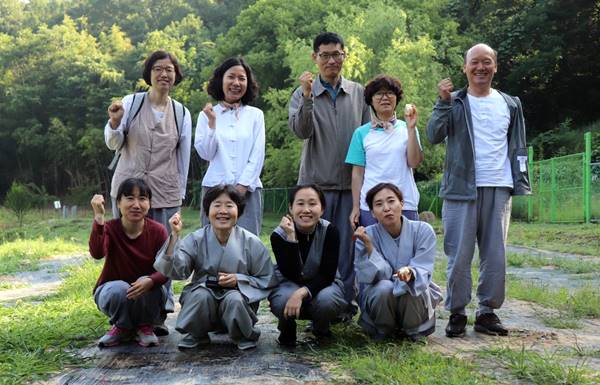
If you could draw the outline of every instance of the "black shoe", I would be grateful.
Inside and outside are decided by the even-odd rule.
[[[155,335],[158,336],[165,336],[169,335],[169,330],[167,326],[163,323],[163,324],[153,326],[154,330],[153,330]]]
[[[478,332],[490,335],[499,336],[508,336],[508,330],[501,322],[497,315],[493,313],[485,313],[478,316],[477,315],[474,326],[474,330]]]
[[[280,334],[277,340],[280,346],[289,347],[295,347],[297,343],[296,336],[296,321],[279,321],[278,329],[280,330]]]
[[[465,329],[467,322],[467,316],[460,314],[451,314],[447,325],[445,329],[446,336],[450,338],[459,337],[463,337],[465,334]]]

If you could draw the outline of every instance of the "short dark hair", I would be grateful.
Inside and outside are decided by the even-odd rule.
[[[324,211],[326,207],[326,203],[325,196],[321,188],[320,188],[315,184],[306,184],[302,185],[298,185],[294,187],[290,190],[288,194],[288,198],[289,206],[291,207],[294,201],[297,194],[300,190],[309,188],[314,190],[317,194],[321,205]]]
[[[151,74],[152,68],[155,62],[163,59],[168,58],[172,63],[175,69],[175,80],[174,85],[179,84],[183,78],[183,74],[179,63],[177,59],[174,55],[170,53],[165,51],[160,50],[154,52],[147,57],[144,63],[143,68],[143,78],[146,83],[150,86],[152,86],[151,81]]]
[[[382,89],[387,89],[393,92],[396,96],[396,105],[399,103],[403,96],[403,91],[402,86],[399,79],[388,75],[378,75],[369,81],[365,88],[364,93],[365,101],[367,105],[372,106],[372,99],[375,93]]]
[[[116,199],[117,203],[124,196],[132,196],[136,187],[139,191],[139,195],[147,197],[150,201],[152,198],[152,192],[150,188],[144,180],[140,178],[128,178],[122,182],[118,188]]]
[[[226,184],[224,185],[219,185],[209,188],[205,194],[202,203],[204,213],[208,216],[210,206],[213,201],[218,198],[221,194],[225,194],[236,204],[238,211],[238,218],[242,216],[244,211],[245,205],[245,199],[232,184]]]
[[[365,200],[370,210],[373,210],[373,202],[375,195],[384,189],[390,189],[398,198],[402,203],[403,199],[403,195],[401,191],[395,184],[389,183],[379,183],[373,187],[367,192]]]
[[[317,53],[321,45],[327,45],[332,43],[340,45],[343,50],[344,48],[344,42],[341,36],[335,33],[331,32],[323,32],[315,37],[313,44],[313,52]]]
[[[230,68],[239,65],[243,67],[246,73],[247,79],[247,88],[245,93],[241,99],[242,104],[247,104],[255,99],[258,95],[259,86],[255,79],[251,68],[242,57],[231,57],[227,59],[215,69],[208,83],[207,90],[208,94],[218,101],[224,101],[223,82],[223,76]]]

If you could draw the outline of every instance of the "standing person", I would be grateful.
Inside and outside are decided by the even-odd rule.
[[[404,109],[404,121],[396,119],[396,108],[402,98],[403,92],[399,79],[386,75],[379,75],[370,81],[365,88],[365,101],[372,109],[371,122],[357,128],[353,134],[345,162],[352,165],[352,185],[353,207],[350,219],[352,227],[372,225],[377,222],[371,213],[365,199],[368,191],[378,183],[389,182],[397,186],[403,193],[404,198],[402,215],[411,220],[419,220],[418,213],[419,194],[412,171],[423,161],[423,154],[416,125],[417,119],[417,108],[412,104],[407,104]]]
[[[271,235],[271,244],[277,263],[276,273],[280,282],[269,297],[272,312],[279,318],[278,328],[281,333],[277,341],[283,346],[296,346],[296,319],[309,319],[313,321],[312,333],[318,338],[331,337],[330,323],[346,309],[347,303],[344,299],[343,284],[336,276],[339,251],[339,233],[334,225],[321,218],[325,208],[325,198],[323,192],[315,185],[299,185],[291,191],[289,197],[289,214],[283,217],[279,225]]]
[[[391,337],[396,333],[406,336],[414,342],[434,332],[436,319],[434,309],[441,299],[441,290],[432,280],[436,247],[436,238],[434,230],[428,223],[410,220],[403,215],[403,195],[396,185],[391,183],[379,183],[367,192],[366,201],[377,223],[366,227],[358,227],[354,234],[357,238],[356,247],[356,268],[360,291],[359,298],[361,313],[359,324],[372,338],[379,339]]]
[[[167,238],[167,232],[162,225],[146,217],[150,207],[152,192],[148,185],[140,178],[130,178],[122,182],[117,191],[117,204],[120,214],[120,218],[104,222],[105,211],[103,195],[94,195],[91,202],[94,213],[94,221],[89,240],[89,250],[92,258],[105,260],[103,268],[94,289],[94,298],[99,310],[108,316],[112,328],[98,342],[100,347],[114,346],[134,335],[141,346],[158,346],[158,340],[153,331],[152,325],[159,321],[167,298],[166,277],[155,270],[153,266],[156,255]]]
[[[215,106],[208,102],[198,117],[194,146],[201,158],[210,162],[209,167],[202,181],[202,195],[210,188],[222,184],[233,184],[246,200],[246,207],[243,215],[239,217],[238,225],[259,236],[262,223],[262,207],[261,194],[262,184],[260,176],[264,162],[265,150],[265,129],[263,112],[258,108],[247,105],[258,95],[258,86],[250,67],[241,57],[233,57],[226,60],[215,69],[207,87],[207,92],[219,103]],[[207,212],[202,212],[202,225],[208,224]]]
[[[448,257],[446,309],[452,312],[445,331],[448,337],[464,336],[467,319],[465,308],[471,299],[471,265],[476,241],[479,249],[480,274],[477,292],[479,303],[474,327],[475,331],[492,335],[508,335],[508,330],[493,311],[502,305],[505,295],[505,247],[511,211],[511,195],[525,195],[531,192],[529,181],[525,126],[520,100],[490,87],[497,68],[497,52],[487,45],[478,43],[465,52],[463,71],[468,79],[468,87],[452,93],[453,87],[450,79],[442,79],[438,85],[439,97],[427,126],[427,134],[430,142],[434,144],[446,141],[446,155],[445,168],[439,196],[444,199],[442,214],[444,230],[444,250]]]
[[[185,334],[178,345],[180,349],[191,349],[210,342],[209,332],[225,329],[240,350],[254,348],[260,335],[260,329],[254,326],[258,320],[256,314],[260,300],[268,297],[273,281],[273,267],[268,251],[258,237],[236,224],[244,209],[244,198],[233,185],[223,185],[210,188],[204,196],[202,205],[209,218],[209,224],[186,236],[183,240],[178,240],[184,224],[178,212],[170,220],[172,231],[168,241],[160,251],[153,267],[172,279],[186,279],[193,273],[192,281],[184,287],[180,297],[181,308],[175,329]]]
[[[113,218],[120,218],[116,200],[118,186],[127,178],[142,178],[152,190],[152,203],[147,215],[160,223],[169,231],[168,219],[179,210],[185,197],[191,149],[191,117],[188,109],[178,102],[170,98],[169,94],[173,87],[181,82],[183,75],[177,59],[173,54],[163,51],[155,51],[146,58],[143,67],[143,79],[150,87],[149,92],[126,95],[122,101],[114,101],[108,109],[109,120],[104,129],[105,142],[109,149],[120,151],[121,156],[113,175],[111,189]],[[171,283],[167,282],[166,286],[169,290],[169,297],[165,306],[162,322],[156,326],[155,332],[159,335],[168,335],[168,328],[163,324],[167,313],[174,312],[174,299]]]
[[[288,125],[295,135],[304,140],[304,144],[299,173],[298,185],[315,184],[325,192],[326,207],[323,218],[336,225],[340,234],[340,252],[338,268],[344,283],[345,298],[351,304],[355,297],[354,271],[351,244],[352,229],[348,220],[352,210],[351,169],[344,161],[354,129],[370,120],[369,109],[364,100],[364,90],[361,85],[344,78],[341,73],[346,54],[342,37],[331,32],[323,32],[316,37],[313,43],[312,61],[318,66],[319,74],[314,82],[312,72],[305,72],[299,77],[300,85],[293,94],[290,101]],[[356,312],[356,307],[352,304],[351,313]]]

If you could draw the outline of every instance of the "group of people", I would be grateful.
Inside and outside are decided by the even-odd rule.
[[[110,192],[114,219],[104,222],[105,206],[103,195],[93,196],[94,221],[90,238],[90,254],[106,261],[93,293],[97,305],[113,326],[99,341],[99,346],[111,346],[133,337],[143,346],[158,345],[158,336],[169,334],[163,322],[175,306],[170,280],[192,279],[181,292],[176,330],[183,334],[178,347],[188,349],[210,343],[209,332],[226,332],[241,350],[255,347],[260,334],[256,314],[260,300],[268,299],[272,313],[278,318],[279,344],[296,346],[296,319],[311,319],[310,328],[316,338],[330,338],[332,322],[349,320],[360,310],[359,324],[374,340],[400,336],[416,342],[435,331],[435,306],[442,301],[441,289],[432,281],[437,237],[430,224],[418,220],[419,195],[412,171],[425,159],[417,128],[418,110],[414,104],[405,104],[401,121],[395,114],[404,93],[399,79],[386,75],[377,76],[364,87],[341,76],[346,53],[341,36],[325,31],[314,39],[312,58],[320,73],[303,72],[289,105],[289,127],[304,143],[297,186],[289,193],[289,210],[270,236],[275,265],[258,235],[262,226],[261,177],[265,153],[265,125],[262,110],[249,105],[259,90],[250,66],[241,57],[229,58],[216,68],[206,87],[215,104],[206,104],[197,120],[194,148],[210,164],[202,180],[202,227],[182,238],[183,221],[179,211],[185,195],[191,147],[191,116],[186,107],[168,97],[171,90],[184,76],[174,55],[160,50],[149,55],[144,65],[143,77],[150,87],[148,92],[129,95],[109,106],[104,141],[119,154]],[[445,331],[448,337],[464,336],[467,318],[465,309],[471,299],[471,263],[476,242],[479,248],[480,272],[475,330],[486,334],[507,335],[508,331],[494,312],[504,303],[505,245],[511,209],[511,196],[530,193],[524,119],[520,100],[490,87],[497,68],[497,53],[486,44],[477,44],[465,52],[463,69],[469,86],[455,92],[450,78],[438,82],[439,97],[425,131],[431,144],[446,142],[446,159],[440,194],[443,204],[444,250],[448,258],[445,308],[451,312]]]

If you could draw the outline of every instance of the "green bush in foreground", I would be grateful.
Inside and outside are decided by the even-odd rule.
[[[106,318],[97,309],[92,298],[92,289],[102,265],[93,261],[88,261],[81,266],[70,268],[68,277],[58,293],[48,297],[38,304],[20,302],[14,307],[0,307],[0,384],[22,384],[29,381],[41,380],[69,365],[81,364],[83,359],[71,351],[74,349],[88,345],[106,330]]]

